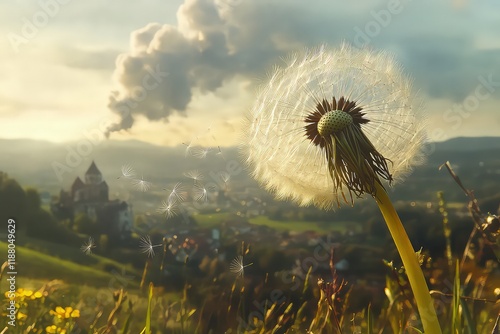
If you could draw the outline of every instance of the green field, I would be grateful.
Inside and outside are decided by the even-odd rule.
[[[122,272],[110,273],[97,269],[93,266],[91,267],[79,264],[52,256],[20,246],[16,246],[16,269],[18,277],[26,278],[47,279],[45,280],[59,279],[65,282],[77,285],[85,285],[99,287],[108,287],[112,282],[116,282]],[[134,279],[127,282],[130,288],[137,286],[140,278],[137,273],[130,274],[127,269],[127,276],[133,276]],[[2,260],[6,262],[7,248],[7,243],[0,241],[0,254],[3,254]],[[99,267],[103,267],[102,259],[91,255],[96,261]],[[110,263],[116,264],[116,268],[124,267],[118,263],[107,260]]]
[[[352,222],[324,222],[302,221],[278,221],[270,219],[266,216],[259,216],[254,218],[250,218],[249,221],[251,224],[258,225],[264,225],[279,231],[287,231],[304,232],[308,231],[321,232],[326,232],[333,231],[344,232],[349,228],[357,230],[359,226]]]
[[[278,231],[288,231],[303,232],[307,231],[324,232],[334,231],[343,232],[350,228],[356,230],[357,230],[361,227],[353,222],[324,222],[302,221],[295,221],[287,220],[281,221],[273,220],[265,216],[258,216],[247,220],[251,224],[265,226],[269,227]],[[242,220],[242,218],[230,213],[212,213],[210,214],[198,214],[193,216],[196,221],[200,226],[209,228],[216,227],[220,227],[222,223],[226,222],[230,225],[232,220]]]

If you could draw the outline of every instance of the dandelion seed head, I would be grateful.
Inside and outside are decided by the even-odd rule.
[[[353,117],[347,113],[340,110],[333,110],[327,112],[321,117],[317,123],[317,130],[320,135],[324,137],[341,131],[353,123]]]
[[[336,50],[324,46],[292,55],[287,58],[283,67],[276,67],[270,75],[267,83],[261,89],[244,125],[243,150],[254,177],[279,199],[290,199],[301,205],[315,205],[321,208],[331,209],[339,205],[339,197],[359,197],[363,194],[372,194],[376,180],[380,179],[391,183],[402,180],[412,167],[425,161],[422,147],[425,137],[425,124],[421,119],[421,103],[412,92],[411,80],[404,75],[400,67],[389,54],[363,49],[359,50],[345,44]],[[361,147],[349,146],[351,142],[362,143]]]

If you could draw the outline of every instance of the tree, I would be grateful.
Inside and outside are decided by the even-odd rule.
[[[100,232],[97,225],[95,221],[90,218],[89,216],[84,213],[79,213],[75,218],[75,224],[76,230],[80,233],[86,234],[88,235],[92,235],[101,234],[98,232]]]
[[[20,222],[24,221],[25,215],[25,199],[26,195],[24,191],[17,181],[11,178],[9,178],[8,174],[0,171],[0,218],[3,223],[9,218],[13,218]],[[19,226],[22,227],[23,225]]]

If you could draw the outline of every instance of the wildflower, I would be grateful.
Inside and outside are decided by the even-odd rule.
[[[54,325],[50,325],[52,326],[47,326],[46,328],[46,332],[52,334],[58,333],[58,327]]]
[[[244,268],[245,268],[252,265],[254,263],[252,263],[245,265],[244,266],[243,260],[243,256],[239,255],[234,259],[233,260],[230,265],[230,271],[235,274],[239,277],[239,276],[243,277],[244,273]]]
[[[64,308],[58,305],[55,309],[50,311],[50,314],[55,316],[59,319],[77,318],[80,317],[80,311],[76,309],[74,309],[70,306]]]
[[[28,315],[20,311],[18,311],[17,314],[17,319],[22,321],[27,319]]]
[[[383,53],[374,53],[368,50],[356,50],[346,45],[337,50],[329,50],[325,46],[290,57],[285,67],[276,69],[271,76],[267,85],[260,91],[245,127],[245,137],[247,160],[256,179],[280,199],[290,198],[301,205],[313,205],[329,209],[340,204],[340,198],[353,205],[353,198],[368,194],[374,197],[386,222],[401,257],[416,300],[425,333],[441,333],[439,324],[426,282],[408,237],[383,185],[383,180],[390,184],[396,179],[401,179],[412,166],[422,162],[421,146],[425,137],[425,126],[418,116],[419,107],[411,90],[411,82],[403,74],[390,55]]]
[[[88,242],[85,243],[80,247],[81,251],[87,255],[91,255],[92,253],[92,248],[94,248],[96,247],[92,237],[89,237]]]
[[[422,122],[417,118],[410,80],[403,75],[391,56],[383,53],[372,53],[367,50],[359,50],[343,45],[339,50],[331,51],[325,47],[292,56],[283,68],[278,68],[272,75],[268,84],[260,92],[246,124],[247,161],[252,166],[254,176],[268,189],[275,192],[279,199],[291,198],[301,205],[314,204],[321,208],[331,208],[339,205],[339,196],[352,204],[353,196],[358,197],[365,193],[375,195],[375,183],[380,183],[380,178],[390,183],[395,179],[400,179],[421,156],[420,151],[424,135]]]
[[[163,245],[161,244],[153,245],[151,240],[150,236],[147,235],[140,238],[140,248],[142,249],[142,253],[147,253],[149,257],[154,257],[155,254],[154,249],[155,247],[159,247]]]

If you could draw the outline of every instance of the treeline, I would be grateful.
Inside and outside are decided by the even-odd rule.
[[[7,219],[14,219],[16,222],[16,233],[25,235],[29,237],[39,238],[48,241],[64,244],[73,245],[80,242],[80,238],[65,226],[58,223],[57,219],[49,212],[42,208],[39,192],[35,189],[29,187],[25,189],[14,179],[9,177],[7,173],[0,171],[0,220],[6,225]]]

